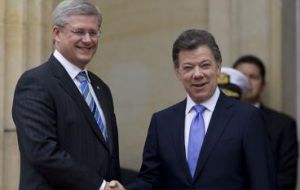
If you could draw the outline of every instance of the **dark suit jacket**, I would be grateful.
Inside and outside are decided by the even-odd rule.
[[[12,110],[13,118],[16,126],[21,158],[21,166],[20,189],[25,190],[72,190],[98,190],[103,180],[119,179],[120,175],[117,128],[111,93],[107,85],[95,75],[89,72],[91,83],[105,116],[108,130],[109,140],[106,142],[89,108],[80,92],[66,71],[56,58],[52,57],[44,64],[26,72],[20,78],[16,87]]]
[[[153,115],[150,125],[144,149],[143,160],[142,166],[138,177],[135,181],[127,187],[127,190],[148,190],[152,189],[183,190],[272,190],[276,189],[276,177],[274,174],[274,169],[269,141],[265,126],[261,112],[253,107],[227,97],[221,94],[214,110],[203,144],[194,178],[191,177],[186,159],[184,140],[184,131],[186,100]]]
[[[296,128],[296,124],[295,120],[290,117],[286,115],[273,110],[261,104],[261,109],[265,115],[267,125],[271,140],[272,150],[275,158],[275,162],[277,167],[279,190],[295,190],[297,177],[297,170],[298,148],[297,135]]]

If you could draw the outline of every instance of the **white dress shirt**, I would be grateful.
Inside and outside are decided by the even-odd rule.
[[[89,89],[98,109],[100,113],[100,116],[102,120],[104,126],[106,127],[106,123],[104,115],[97,98],[95,94],[94,90],[90,82],[90,81],[87,70],[86,69],[82,70],[67,60],[58,50],[54,50],[54,54],[53,52],[54,57],[58,60],[65,69],[77,87],[81,94],[80,83],[76,78],[77,75],[82,71],[86,72],[88,79],[88,81]],[[106,182],[105,179],[101,185],[99,190],[104,190]]]
[[[187,159],[187,154],[189,138],[190,129],[192,121],[196,114],[196,112],[193,108],[193,106],[197,105],[191,98],[188,94],[187,96],[187,100],[185,114],[185,127],[184,131],[186,156]],[[205,129],[205,135],[207,131],[210,121],[218,99],[220,95],[220,91],[218,87],[217,87],[212,97],[205,101],[200,104],[206,108],[204,112],[203,113],[202,112],[204,121]]]

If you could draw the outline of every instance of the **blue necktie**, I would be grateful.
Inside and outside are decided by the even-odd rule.
[[[76,77],[76,78],[80,83],[81,94],[82,94],[93,115],[103,135],[106,141],[107,139],[107,134],[106,129],[102,121],[100,113],[98,109],[91,93],[89,89],[88,80],[86,73],[87,72],[81,71]]]
[[[202,114],[205,109],[205,107],[201,105],[197,105],[192,108],[196,111],[196,114],[191,124],[189,136],[188,149],[188,163],[191,175],[193,178],[196,169],[199,156],[202,145],[204,139],[205,133],[205,127],[203,118]]]

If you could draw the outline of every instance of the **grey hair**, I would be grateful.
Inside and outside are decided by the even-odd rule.
[[[65,0],[63,1],[57,5],[52,14],[52,19],[53,25],[61,26],[65,26],[68,22],[68,18],[73,15],[93,15],[98,17],[98,27],[100,27],[102,20],[102,16],[99,10],[96,6],[89,2],[84,0]]]

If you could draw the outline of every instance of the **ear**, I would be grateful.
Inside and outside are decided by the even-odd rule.
[[[262,80],[261,91],[265,91],[264,90],[266,87],[267,83],[265,80],[263,82]]]
[[[179,66],[174,66],[174,70],[178,79],[181,80],[181,74],[180,76]]]
[[[60,31],[61,28],[57,26],[53,26],[52,33],[53,40],[56,42],[59,42],[60,41],[61,29]]]
[[[216,63],[217,65],[217,76],[220,77],[221,73],[221,66],[222,68],[221,63]]]

